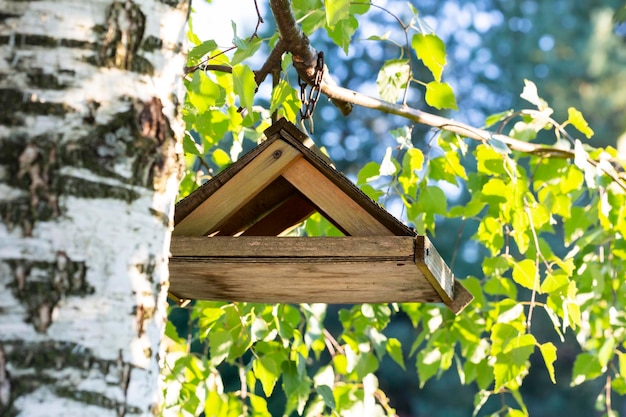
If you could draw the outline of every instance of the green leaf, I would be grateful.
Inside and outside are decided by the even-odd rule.
[[[282,363],[283,379],[283,387],[287,400],[286,415],[290,415],[292,410],[296,409],[299,415],[302,415],[305,406],[311,390],[311,381],[305,374],[301,374],[295,361],[286,361]]]
[[[386,345],[386,349],[389,354],[394,361],[404,370],[406,370],[403,357],[401,343],[398,339],[394,338],[388,338]]]
[[[248,66],[239,64],[233,67],[232,71],[233,79],[233,87],[235,94],[239,96],[240,100],[240,106],[246,108],[250,114],[251,113],[254,100],[255,90],[257,86],[255,80],[254,73]]]
[[[377,180],[380,176],[380,164],[374,161],[370,161],[361,169],[357,175],[357,185],[362,185],[367,183],[373,181]]]
[[[257,395],[252,394],[248,394],[252,410],[250,417],[271,417],[271,414],[268,409],[267,402],[265,399]],[[212,414],[206,413],[207,416],[210,416]]]
[[[332,389],[327,385],[321,385],[316,387],[316,390],[318,394],[322,397],[325,403],[331,410],[335,410],[336,406],[335,400],[334,398]]]
[[[590,128],[587,122],[580,111],[573,107],[568,107],[568,122],[570,123],[577,129],[582,133],[589,139],[594,135],[594,131]]]
[[[231,162],[230,157],[223,149],[217,149],[214,150],[211,156],[212,159],[214,163],[220,167],[224,167],[225,166]]]
[[[421,150],[416,148],[409,148],[403,158],[403,169],[410,172],[419,171],[423,168],[424,156]]]
[[[190,135],[186,134],[183,138],[183,149],[186,154],[201,155],[201,147],[192,139]]]
[[[303,32],[307,35],[311,34],[315,31],[324,26],[326,22],[326,12],[321,8],[314,9],[306,8],[311,11],[307,13],[300,22]]]
[[[377,85],[380,98],[387,101],[396,103],[402,96],[407,86],[411,74],[408,60],[402,60],[399,59],[395,60],[386,61],[379,71],[377,78]]]
[[[217,43],[213,40],[207,40],[198,45],[191,50],[188,54],[188,58],[194,60],[199,60],[205,55],[217,48]]]
[[[429,105],[438,109],[451,109],[458,110],[456,100],[452,89],[448,83],[441,83],[437,81],[433,81],[426,85],[426,89],[425,100]]]
[[[374,372],[378,369],[379,365],[379,361],[372,352],[365,352],[357,355],[356,363],[353,371],[355,374],[357,379],[361,380],[367,375]]]
[[[584,353],[580,353],[576,358],[573,368],[571,385],[576,386],[581,384],[586,381],[595,379],[603,374],[603,368],[596,356],[586,352]]]
[[[490,115],[485,120],[485,127],[488,128],[499,122],[504,120],[512,116],[514,111],[510,110]]]
[[[509,341],[519,336],[521,332],[515,327],[510,324],[504,323],[496,323],[492,328],[490,337],[492,345],[491,346],[491,354],[495,356],[501,353],[507,348]]]
[[[548,271],[546,277],[541,285],[541,293],[550,293],[558,290],[568,285],[569,283],[569,277],[567,273],[561,270]]]
[[[420,388],[423,388],[426,382],[440,371],[440,366],[442,358],[442,353],[439,347],[435,347],[433,348],[420,350],[417,356],[416,362],[417,370],[420,382]]]
[[[273,89],[270,104],[270,113],[274,112],[278,109],[282,107],[285,118],[291,122],[295,122],[300,109],[302,105],[298,92],[288,83],[284,80],[281,80],[277,86]]]
[[[332,28],[340,21],[348,18],[349,16],[350,0],[325,0],[326,12],[326,17],[327,25]]]
[[[348,53],[350,44],[353,36],[356,31],[358,27],[358,23],[357,19],[353,16],[348,16],[348,18],[340,21],[333,27],[326,26],[328,34],[335,44],[342,48],[346,54]]]
[[[431,72],[436,82],[441,82],[441,75],[446,64],[446,51],[444,42],[437,36],[433,34],[414,34],[411,44],[418,57]]]
[[[210,391],[207,395],[205,402],[205,415],[213,417],[226,417],[227,413],[228,405],[227,396],[224,394],[220,394],[215,391]],[[195,414],[193,411],[191,414]]]
[[[485,247],[491,251],[492,255],[495,255],[499,253],[504,243],[504,237],[501,223],[493,217],[489,216],[482,219],[477,230],[476,235],[479,240]]]
[[[193,76],[187,92],[187,100],[194,110],[199,114],[206,112],[211,106],[220,106],[224,104],[225,94],[224,88],[212,80],[202,71],[196,71]]]
[[[267,355],[257,358],[253,363],[253,370],[255,375],[261,382],[265,396],[268,397],[272,394],[274,387],[280,375],[280,373],[282,358],[275,355]]]
[[[531,334],[526,334],[510,340],[504,352],[498,354],[494,367],[495,384],[494,388],[496,391],[506,386],[513,390],[518,389],[521,384],[522,380],[527,374],[530,366],[529,357],[533,353],[536,342],[535,338]]]
[[[520,285],[531,290],[536,288],[538,277],[538,273],[537,268],[535,262],[529,259],[525,259],[521,261],[514,264],[512,276],[514,281]]]
[[[439,187],[435,186],[426,186],[421,192],[419,198],[419,204],[421,209],[425,212],[431,214],[445,214],[447,210],[447,202],[446,197],[444,193]]]
[[[227,358],[233,345],[231,334],[228,330],[217,328],[209,333],[209,346],[210,358],[213,365],[217,366]]]
[[[548,342],[543,344],[539,345],[540,351],[544,360],[547,369],[552,383],[556,384],[554,364],[557,358],[557,350],[553,343]]]
[[[242,62],[246,59],[252,56],[259,48],[262,44],[263,40],[259,38],[255,38],[250,41],[243,39],[239,39],[239,42],[236,43],[238,47],[233,56],[231,61],[231,65],[236,65]]]
[[[506,119],[512,116],[513,114],[513,110],[508,110],[502,112],[493,114],[489,116],[485,119],[485,127],[490,127],[501,121]]]
[[[506,417],[528,417],[528,414],[523,412],[522,410],[515,409],[509,408]]]

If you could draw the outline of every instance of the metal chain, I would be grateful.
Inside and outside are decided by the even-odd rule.
[[[302,104],[300,110],[301,124],[303,124],[304,120],[308,120],[311,128],[311,133],[313,133],[313,126],[312,117],[318,100],[321,93],[321,86],[324,70],[324,53],[320,51],[318,54],[313,84],[309,92],[307,90],[308,84],[298,76],[298,81],[300,88],[300,97]]]

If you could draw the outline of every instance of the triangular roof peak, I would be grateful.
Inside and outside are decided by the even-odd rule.
[[[346,177],[334,169],[328,158],[319,151],[310,138],[285,119],[281,119],[265,131],[267,139],[176,205],[174,234],[191,236],[208,235],[233,235],[239,233],[259,236],[260,226],[249,232],[235,229],[253,225],[275,210],[286,204],[280,212],[297,211],[293,216],[297,224],[317,209],[347,236],[397,235],[406,236],[416,235],[413,231],[382,208],[361,191]],[[272,231],[260,235],[277,235],[293,226],[287,219],[273,217],[272,221],[277,222]]]

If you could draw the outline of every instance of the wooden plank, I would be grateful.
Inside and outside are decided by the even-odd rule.
[[[242,233],[242,236],[280,236],[287,233],[301,223],[317,210],[310,202],[299,193],[296,193],[291,196],[279,206]]]
[[[274,181],[261,191],[251,200],[240,209],[234,213],[222,223],[215,227],[215,236],[232,236],[248,229],[261,219],[279,207],[292,196],[299,194],[292,185],[282,177],[278,177]],[[284,224],[283,230],[290,226],[284,219],[278,218],[276,227],[280,228],[280,224]]]
[[[174,259],[184,257],[232,257],[249,258],[262,257],[291,258],[337,257],[388,258],[401,259],[414,264],[414,254],[415,238],[408,236],[389,236],[381,237],[377,236],[361,237],[270,237],[264,236],[212,237],[173,236],[170,250]]]
[[[326,217],[331,218],[337,223],[351,236],[389,236],[394,234],[324,175],[304,159],[300,159],[283,172],[283,176],[302,193],[312,201]]]
[[[282,171],[302,157],[302,153],[289,144],[280,139],[272,143],[230,179],[199,205],[175,226],[174,235],[200,236],[208,234],[217,226],[242,207],[260,191],[268,185],[280,175]]]
[[[434,302],[442,302],[441,298],[412,262],[383,261],[369,262],[325,262],[319,258],[317,262],[277,262],[273,259],[262,258],[247,262],[220,260],[216,259],[196,261],[173,258],[170,262],[171,288],[179,297],[209,300],[242,301],[270,303],[305,303],[319,302],[332,304],[337,303]]]
[[[428,238],[424,236],[416,236],[415,259],[417,266],[439,294],[442,299],[445,303],[450,303],[454,296],[454,275],[434,247]]]
[[[176,204],[174,218],[175,225],[180,223],[187,215],[193,211],[224,184],[237,174],[239,170],[253,160],[269,146],[276,141],[280,139],[278,135],[273,137],[260,144],[247,153],[243,155],[235,162],[216,175],[207,182],[203,184],[196,190]]]

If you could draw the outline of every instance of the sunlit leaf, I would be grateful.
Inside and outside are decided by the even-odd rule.
[[[603,373],[603,369],[597,357],[591,354],[592,353],[582,352],[576,358],[573,366],[571,386],[579,385],[586,381],[595,379]]]
[[[394,361],[404,370],[406,370],[403,357],[401,344],[399,340],[395,338],[388,338],[386,345],[386,349],[389,354]]]
[[[395,102],[401,98],[407,86],[410,75],[410,68],[408,60],[391,60],[385,62],[379,72],[376,81],[380,98],[386,101]]]
[[[494,125],[499,122],[504,120],[508,118],[513,114],[513,110],[507,110],[507,111],[496,113],[489,116],[485,119],[485,127],[488,128]]]
[[[219,167],[223,167],[231,162],[230,157],[227,152],[219,148],[214,150],[211,156],[211,158],[215,164],[219,166]]]
[[[539,345],[540,351],[544,360],[550,379],[554,383],[556,383],[555,375],[554,364],[557,358],[557,350],[553,343],[549,342]]]
[[[525,259],[514,264],[512,276],[514,281],[520,285],[529,289],[535,289],[536,287],[538,276],[537,277],[538,271],[535,262],[529,259]]]
[[[349,16],[350,0],[325,0],[326,19],[328,26],[332,28],[340,21],[348,18]]]
[[[397,170],[395,163],[395,159],[393,158],[392,153],[393,149],[391,147],[387,147],[384,157],[380,165],[380,169],[379,174],[382,176],[389,176],[395,174]]]
[[[568,107],[568,122],[570,123],[588,138],[590,138],[593,136],[594,132],[589,126],[583,115],[580,111],[573,107]]]
[[[534,105],[540,110],[547,108],[547,103],[543,99],[539,97],[537,88],[534,82],[526,79],[524,81],[524,88],[520,96],[522,98]]]
[[[326,28],[329,36],[333,41],[337,45],[342,48],[345,53],[348,53],[352,38],[358,27],[358,23],[357,19],[353,16],[349,16],[344,19],[339,21],[335,26]]]
[[[240,106],[246,108],[251,114],[254,100],[256,85],[254,74],[252,70],[248,66],[239,64],[233,67],[232,71],[233,77],[233,86],[234,92],[240,97]]]
[[[449,84],[435,81],[426,84],[426,90],[425,99],[428,104],[438,109],[452,109],[456,110],[458,109],[454,93]]]
[[[253,370],[257,379],[261,381],[262,387],[265,395],[268,397],[272,394],[275,385],[281,373],[281,365],[282,361],[281,358],[274,355],[258,357],[253,363]]]
[[[213,40],[207,40],[196,46],[188,53],[188,58],[193,60],[197,60],[201,58],[205,55],[211,52],[217,48],[217,43]]]
[[[281,80],[277,86],[273,88],[270,104],[270,112],[272,113],[282,107],[285,117],[294,124],[302,104],[298,92],[288,83],[284,80]]]
[[[255,38],[249,41],[242,39],[241,38],[237,44],[238,47],[233,56],[231,61],[231,65],[235,65],[239,64],[249,57],[253,56],[263,43],[262,39],[258,38]]]
[[[230,332],[224,329],[216,329],[209,333],[209,349],[211,361],[214,365],[217,365],[224,361],[228,356],[233,345],[233,341]]]
[[[411,44],[417,55],[417,56],[432,73],[435,80],[438,84],[441,80],[441,75],[446,64],[446,50],[444,42],[439,37],[434,34],[415,34],[412,39]]]

